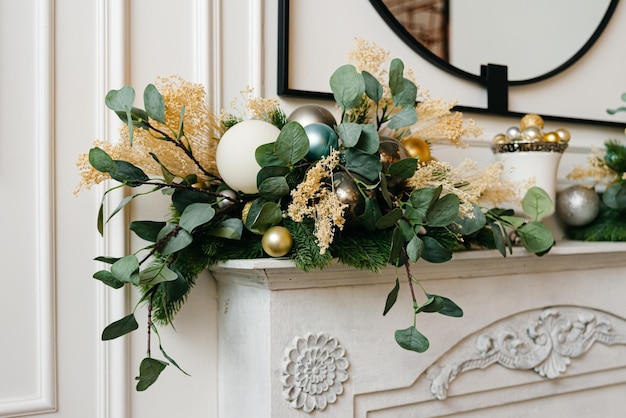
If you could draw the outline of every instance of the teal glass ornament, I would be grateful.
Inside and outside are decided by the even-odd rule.
[[[309,150],[306,156],[307,160],[312,161],[316,161],[324,157],[329,155],[332,149],[338,149],[338,137],[332,128],[325,124],[321,123],[313,123],[303,127],[309,139]]]

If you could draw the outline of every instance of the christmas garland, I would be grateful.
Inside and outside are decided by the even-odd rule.
[[[478,247],[498,249],[504,257],[513,247],[509,232],[514,231],[528,250],[539,255],[549,251],[555,240],[539,220],[553,208],[544,190],[531,188],[522,201],[527,217],[514,216],[511,210],[481,207],[478,202],[487,185],[470,194],[471,181],[460,179],[453,169],[431,157],[428,142],[416,137],[419,115],[435,114],[422,133],[435,132],[440,138],[456,122],[457,134],[467,133],[457,112],[433,112],[429,99],[418,101],[418,88],[405,74],[403,62],[395,58],[389,64],[387,81],[351,64],[340,67],[329,80],[340,115],[338,122],[327,109],[316,105],[302,106],[287,117],[275,101],[252,100],[247,107],[256,111],[248,118],[223,113],[217,120],[207,109],[202,88],[177,78],[168,79],[160,88],[150,83],[143,93],[144,109],[135,107],[135,91],[130,85],[108,93],[105,104],[125,123],[120,144],[97,143],[81,160],[84,186],[111,179],[119,183],[106,191],[98,217],[98,230],[103,233],[106,222],[136,198],[159,191],[171,199],[171,217],[166,220],[133,220],[128,228],[149,245],[129,255],[96,258],[109,266],[95,273],[94,278],[115,289],[131,285],[141,290],[141,302],[148,306],[148,328],[158,335],[158,325],[169,325],[186,300],[200,272],[224,260],[287,256],[303,272],[328,267],[334,260],[358,269],[377,271],[390,264],[405,267],[414,305],[413,316],[427,311],[460,317],[463,310],[447,297],[427,293],[409,268],[420,259],[436,263],[449,261],[455,251]],[[155,358],[149,349],[140,366],[137,390],[144,390],[153,384],[169,363],[180,368],[158,343],[165,361]],[[413,325],[395,332],[396,342],[405,349],[423,353],[429,346],[428,339]],[[115,339],[139,328],[134,311],[103,329],[102,340]],[[131,191],[105,220],[104,202],[110,191],[124,186]],[[394,305],[400,286],[399,279],[386,297],[385,314]],[[424,291],[423,301],[416,298],[413,286]],[[446,129],[438,130],[435,122],[443,122]],[[488,181],[492,186],[498,184],[495,178]]]

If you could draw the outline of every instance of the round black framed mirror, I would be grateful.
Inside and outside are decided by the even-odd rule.
[[[575,3],[559,0],[535,2],[519,2],[519,10],[511,13],[511,3],[498,0],[483,0],[472,2],[465,0],[369,0],[383,19],[403,42],[425,59],[441,69],[461,78],[484,84],[479,65],[492,63],[508,67],[509,85],[525,85],[545,80],[565,70],[581,58],[595,43],[611,18],[619,0],[601,0],[587,1],[577,7]],[[507,8],[507,14],[496,20],[492,18],[503,2]],[[489,40],[495,40],[500,47],[489,51],[485,46]],[[482,13],[478,7],[489,7],[489,13]],[[536,39],[532,40],[531,35],[541,35]],[[554,9],[549,8],[552,1]],[[567,6],[567,11],[561,9]]]

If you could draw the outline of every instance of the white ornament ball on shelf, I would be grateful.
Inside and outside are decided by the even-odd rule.
[[[600,209],[600,198],[596,192],[591,188],[580,185],[576,185],[567,188],[559,193],[556,200],[556,212],[560,219],[566,224],[572,226],[583,226],[589,224],[598,216]]]
[[[219,141],[216,152],[216,160],[217,168],[224,182],[231,188],[246,194],[253,194],[258,193],[257,182],[257,175],[261,167],[256,161],[255,156],[256,149],[261,145],[273,142],[277,139],[280,131],[277,127],[267,122],[259,120],[245,120],[228,129]]]

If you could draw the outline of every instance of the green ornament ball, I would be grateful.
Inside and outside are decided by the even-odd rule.
[[[306,133],[309,140],[309,150],[306,156],[307,160],[312,161],[316,161],[324,157],[328,156],[333,149],[338,149],[338,142],[339,140],[337,135],[332,128],[325,124],[321,123],[312,123],[304,127]]]
[[[570,226],[583,226],[588,224],[595,220],[599,213],[600,209],[600,198],[596,192],[591,188],[580,185],[576,185],[568,188],[557,194],[556,200],[555,211],[558,217],[566,224]]]

